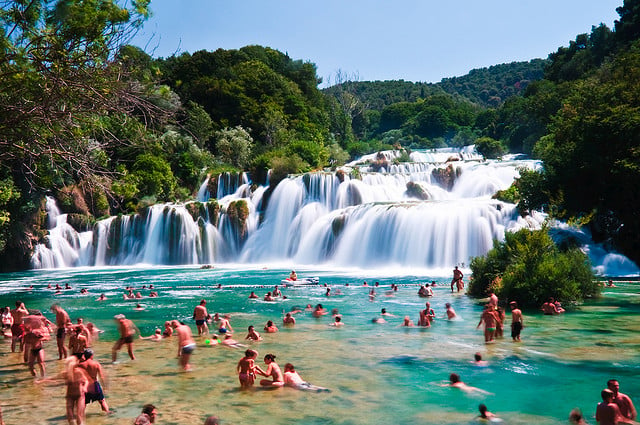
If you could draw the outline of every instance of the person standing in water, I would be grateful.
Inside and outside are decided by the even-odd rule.
[[[89,378],[87,390],[85,397],[85,405],[95,401],[99,403],[103,412],[110,413],[100,382],[104,384],[106,382],[102,367],[100,363],[93,359],[94,351],[90,349],[86,349],[83,354],[83,359],[78,366],[86,371]]]
[[[626,418],[632,420],[636,420],[637,413],[633,403],[630,398],[630,397],[625,394],[619,392],[619,384],[618,380],[614,379],[610,379],[607,383],[607,388],[612,391],[614,395],[613,402],[617,404],[620,410],[620,413]]]
[[[511,327],[511,334],[513,341],[517,341],[517,342],[521,341],[520,336],[521,331],[523,328],[523,318],[521,310],[518,307],[516,301],[511,301],[509,305],[511,309],[512,318]]]
[[[59,359],[63,359],[67,357],[67,349],[65,345],[65,337],[67,332],[67,328],[71,325],[71,321],[69,316],[67,312],[58,305],[55,304],[51,306],[51,311],[55,314],[56,318],[56,339],[58,350]]]
[[[463,276],[463,274],[458,268],[458,266],[455,266],[453,272],[453,278],[451,282],[451,292],[454,292],[454,284],[457,288],[459,293],[461,288],[461,284]]]
[[[190,371],[191,367],[189,363],[190,356],[196,348],[196,344],[192,337],[191,329],[187,325],[183,324],[176,320],[172,320],[172,325],[178,336],[178,351],[179,363],[184,371]]]
[[[202,299],[199,304],[199,305],[194,308],[193,317],[195,321],[197,328],[198,332],[198,336],[210,333],[207,324],[207,320],[209,317],[206,307],[206,300]]]
[[[127,319],[123,314],[120,314],[113,317],[117,323],[120,337],[112,348],[112,362],[116,362],[118,352],[125,344],[127,347],[127,351],[131,360],[136,360],[133,351],[133,338],[137,330],[137,328],[131,320]]]

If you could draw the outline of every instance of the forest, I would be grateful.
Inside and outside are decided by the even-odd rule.
[[[613,29],[599,24],[543,59],[492,66],[434,84],[404,81],[364,82],[343,75],[330,87],[320,91],[316,65],[264,46],[248,46],[235,50],[200,51],[156,59],[128,42],[149,16],[149,0],[33,1],[0,1],[0,244],[0,271],[27,269],[34,245],[46,238],[44,196],[51,193],[78,228],[91,226],[95,220],[109,215],[126,214],[155,203],[191,200],[206,175],[227,171],[249,170],[255,183],[264,183],[271,169],[271,187],[290,174],[336,167],[360,155],[388,149],[414,149],[475,144],[486,157],[497,158],[507,152],[520,152],[545,161],[542,173],[524,173],[507,195],[523,211],[542,209],[555,217],[587,224],[598,242],[604,242],[640,264],[640,218],[636,210],[640,168],[640,0],[625,0]]]

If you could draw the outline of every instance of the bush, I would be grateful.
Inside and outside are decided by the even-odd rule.
[[[502,157],[507,151],[507,149],[503,143],[497,140],[493,139],[489,137],[481,137],[476,140],[475,144],[477,151],[487,159],[493,159]]]
[[[586,298],[593,297],[599,294],[600,287],[596,281],[587,256],[576,248],[561,250],[555,245],[546,228],[535,231],[524,229],[514,233],[506,233],[504,242],[494,242],[494,248],[484,257],[474,257],[471,262],[473,278],[470,283],[468,293],[476,297],[485,297],[492,291],[501,298],[507,301],[516,301],[524,308],[537,308],[551,296],[566,304],[581,302]]]

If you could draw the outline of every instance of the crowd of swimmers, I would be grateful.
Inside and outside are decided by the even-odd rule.
[[[102,367],[94,357],[92,344],[103,331],[79,317],[74,324],[67,312],[58,304],[52,305],[50,310],[55,316],[55,323],[47,319],[40,311],[27,309],[23,302],[17,301],[14,308],[4,307],[0,315],[4,335],[11,338],[11,352],[21,352],[30,373],[40,381],[60,380],[66,387],[66,413],[69,424],[83,424],[87,405],[95,401],[107,415],[110,411],[102,388],[107,380]],[[330,391],[326,388],[315,386],[302,379],[292,363],[286,363],[282,370],[276,360],[276,355],[269,353],[263,357],[264,367],[257,364],[258,352],[235,340],[230,314],[208,313],[206,300],[202,299],[195,307],[192,314],[198,337],[203,337],[206,345],[219,345],[246,349],[236,368],[241,389],[247,390],[253,387],[257,376],[263,377],[258,382],[260,388],[273,388],[288,387],[308,391]],[[179,367],[186,372],[191,370],[190,358],[197,345],[189,325],[179,320],[165,321],[163,330],[158,328],[152,336],[142,336],[135,324],[122,313],[113,317],[119,336],[112,348],[111,361],[116,364],[119,351],[125,348],[129,358],[135,361],[134,344],[137,334],[139,339],[160,340],[175,336]],[[602,400],[596,408],[596,421],[602,425],[611,425],[621,423],[635,423],[636,411],[630,398],[619,391],[619,381],[611,379],[601,394]],[[503,336],[505,313],[494,293],[490,293],[477,327],[484,325],[484,339],[487,344]],[[328,326],[339,327],[346,326],[338,310],[327,311],[322,304],[308,305],[304,309],[295,307],[283,314],[282,325],[286,327],[296,326],[295,315],[305,311],[315,318],[331,315],[332,321]],[[58,377],[50,378],[46,376],[44,342],[51,340],[55,334],[58,359],[64,361],[64,370]],[[417,325],[406,315],[398,326],[404,327],[430,327],[437,317],[430,302],[425,302],[425,308],[418,312]],[[514,342],[520,342],[520,334],[524,326],[523,314],[514,300],[508,304],[511,311],[511,336]],[[133,423],[140,425],[154,423],[158,413],[156,407],[148,403]],[[488,393],[484,390],[465,384],[459,375],[452,373],[447,385],[468,392]],[[545,315],[560,314],[565,310],[551,297],[541,308]],[[434,297],[433,290],[437,284],[433,282],[419,286],[418,297]],[[382,307],[380,316],[373,319],[374,324],[395,320],[396,316]],[[251,324],[244,339],[250,343],[264,339]],[[497,421],[498,417],[481,404],[478,419]],[[451,289],[463,287],[462,274],[456,267],[451,284]],[[268,301],[286,298],[277,286],[264,297]],[[571,424],[586,424],[579,410],[575,409],[570,414]],[[443,319],[455,320],[457,315],[450,303],[446,303]],[[262,329],[267,334],[277,333],[279,329],[272,320],[268,320]],[[487,365],[478,352],[473,362],[477,365]],[[377,282],[369,290],[369,300],[375,299]],[[206,424],[218,424],[218,417],[211,416],[206,419]],[[248,299],[259,299],[258,295],[251,291]],[[392,285],[389,295],[399,290],[397,285]],[[133,293],[133,288],[127,287],[125,297]],[[0,405],[0,425],[4,424]],[[326,296],[333,296],[330,291],[327,286]],[[102,295],[98,300],[107,299]],[[155,292],[152,285],[149,290]]]

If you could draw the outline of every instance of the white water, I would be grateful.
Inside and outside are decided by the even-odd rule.
[[[447,270],[454,265],[468,265],[471,257],[485,254],[491,247],[494,239],[503,240],[505,232],[527,227],[537,229],[545,218],[542,213],[520,218],[514,205],[491,199],[495,192],[509,187],[523,166],[532,170],[542,165],[537,161],[517,159],[483,162],[474,150],[468,147],[461,150],[446,149],[430,152],[412,152],[410,163],[393,163],[398,152],[384,152],[388,163],[376,173],[368,164],[377,154],[346,165],[343,181],[334,173],[325,172],[287,178],[276,187],[264,210],[263,201],[267,187],[260,187],[252,192],[246,174],[232,175],[225,173],[217,177],[217,198],[221,208],[218,217],[210,217],[205,204],[161,204],[150,207],[143,215],[114,217],[98,222],[92,231],[79,234],[66,223],[66,215],[60,214],[53,200],[48,198],[47,207],[51,228],[47,243],[37,247],[31,262],[34,268],[147,264],[278,263],[344,268],[378,269],[389,268]],[[600,273],[608,275],[639,274],[637,266],[624,257],[591,244],[588,235],[565,227],[564,233],[575,232]],[[227,206],[239,200],[246,202],[250,214],[243,230],[227,215]],[[456,177],[450,190],[440,185],[433,171],[447,166]],[[411,182],[428,194],[428,200],[420,200],[410,196],[406,185]],[[209,176],[197,193],[200,203],[209,200]],[[351,177],[349,171],[359,168],[360,178]],[[198,211],[194,219],[189,212],[195,206]]]

